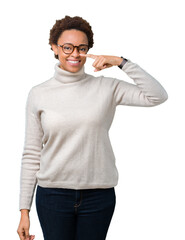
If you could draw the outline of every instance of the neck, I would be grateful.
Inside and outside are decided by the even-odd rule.
[[[62,83],[66,84],[69,83],[77,82],[85,78],[84,65],[78,72],[72,73],[74,72],[70,72],[61,68],[60,67],[60,62],[59,62],[55,64],[55,69],[54,78],[61,82]]]

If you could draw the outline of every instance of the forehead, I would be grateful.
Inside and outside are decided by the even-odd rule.
[[[78,30],[72,29],[70,30],[65,30],[60,36],[58,40],[58,42],[62,44],[63,43],[71,43],[75,45],[84,44],[88,44],[88,40],[86,34],[83,32]]]

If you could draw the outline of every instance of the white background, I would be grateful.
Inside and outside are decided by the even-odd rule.
[[[145,0],[133,0],[95,1],[56,1],[32,1],[10,0],[0,4],[0,23],[1,73],[0,100],[1,122],[0,126],[1,166],[0,178],[1,190],[0,206],[1,230],[1,239],[19,239],[17,231],[20,218],[19,205],[19,178],[24,139],[25,105],[28,92],[31,87],[53,77],[56,60],[48,42],[49,38],[49,32],[56,20],[62,18],[66,15],[75,16],[81,16],[89,22],[94,32],[94,46],[88,53],[123,56],[138,64],[160,82],[168,93],[169,98],[164,104],[151,108],[118,106],[110,132],[110,137],[116,158],[116,162],[119,173],[119,182],[115,188],[117,201],[115,210],[107,236],[107,240],[177,240],[185,240],[185,165],[184,142],[185,136],[184,91],[185,85],[184,62],[185,50],[184,45],[185,41],[184,26],[185,19],[183,1],[157,0],[153,1]],[[90,74],[110,76],[133,82],[127,75],[118,68],[114,67],[95,73],[92,66],[93,60],[89,58],[85,65],[85,71]],[[34,196],[30,217],[31,222],[30,233],[36,236],[34,240],[43,240],[42,233],[37,216]]]

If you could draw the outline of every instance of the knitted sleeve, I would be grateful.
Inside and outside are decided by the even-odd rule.
[[[27,98],[26,107],[26,116],[25,127],[25,137],[21,163],[20,186],[19,206],[19,210],[24,209],[31,209],[32,202],[35,188],[37,183],[36,178],[36,174],[39,169],[40,163],[40,158],[42,147],[42,139],[43,133],[39,117],[36,113],[36,102],[34,94],[34,89],[32,88],[29,93]]]
[[[164,102],[168,99],[168,97],[167,93],[160,83],[152,76],[143,69],[137,64],[132,62],[128,59],[123,66],[122,69],[134,82],[136,84],[129,83],[125,81],[117,79],[114,79],[114,97],[115,105],[124,105],[137,106],[150,107],[158,105]]]

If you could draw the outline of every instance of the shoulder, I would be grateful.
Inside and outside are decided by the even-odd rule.
[[[31,87],[28,92],[27,98],[28,100],[26,101],[32,102],[36,102],[34,103],[38,102],[38,101],[43,94],[44,92],[48,92],[46,90],[51,88],[51,87],[53,84],[52,78],[51,78],[47,80]]]
[[[38,91],[43,89],[44,88],[51,87],[53,84],[53,77],[51,77],[51,78],[45,81],[33,86],[33,88],[32,86],[33,91]]]
[[[107,85],[112,85],[116,80],[116,78],[104,76],[105,75],[95,76],[89,74],[86,74],[86,77],[90,79],[92,79],[92,81],[105,85],[109,84]]]
[[[44,91],[52,87],[54,83],[53,81],[53,77],[36,85],[32,86],[30,90],[29,89],[29,94],[31,95],[40,94]]]
[[[124,81],[113,77],[103,76],[105,75],[95,76],[87,74],[87,77],[89,77],[91,81],[88,81],[88,82],[90,86],[90,87],[94,88],[98,88],[103,90],[104,91],[108,93],[109,92],[113,92],[118,88],[120,84],[124,84]]]

